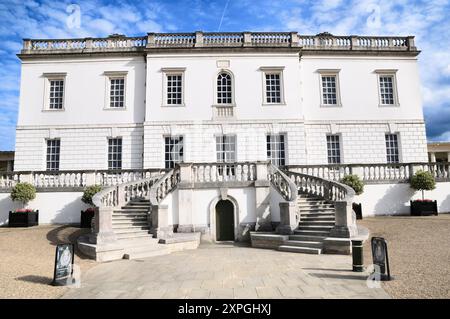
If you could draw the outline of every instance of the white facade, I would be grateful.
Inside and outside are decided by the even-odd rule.
[[[60,170],[108,169],[108,138],[122,137],[122,169],[164,168],[164,136],[183,136],[183,162],[216,162],[216,135],[236,135],[236,161],[254,161],[267,160],[266,134],[281,134],[285,136],[285,165],[305,165],[328,164],[327,134],[338,134],[340,141],[340,163],[387,163],[385,134],[397,134],[399,162],[427,161],[426,140],[421,99],[416,53],[387,50],[383,53],[367,50],[360,54],[344,50],[339,52],[314,50],[304,52],[297,48],[228,49],[225,45],[222,49],[172,49],[123,52],[86,55],[78,52],[71,54],[22,54],[22,71],[20,104],[17,128],[15,170],[46,170],[46,139],[60,139]],[[230,75],[232,83],[232,103],[228,106],[232,116],[217,117],[217,75],[223,71]],[[265,104],[265,73],[280,73],[281,103]],[[182,102],[180,106],[167,105],[167,74],[182,74]],[[64,96],[61,109],[48,110],[49,82],[53,78],[64,79]],[[395,102],[392,106],[380,105],[379,74],[393,75]],[[119,108],[109,108],[110,94],[109,79],[117,75],[124,79],[124,106]],[[336,75],[337,105],[323,105],[321,95],[323,74]]]

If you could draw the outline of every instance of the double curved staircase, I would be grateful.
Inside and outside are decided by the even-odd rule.
[[[162,215],[159,205],[164,198],[176,188],[181,179],[179,166],[163,175],[159,174],[143,179],[104,189],[93,197],[93,201],[96,206],[96,216],[93,228],[92,243],[107,244],[112,241],[122,248],[123,258],[139,258],[168,253],[167,247],[158,243],[160,237],[164,237],[164,232],[160,233],[159,220]],[[325,238],[330,237],[330,231],[336,227],[336,202],[350,203],[354,194],[353,190],[349,187],[340,183],[305,174],[288,171],[283,171],[271,164],[267,164],[267,180],[289,205],[295,208],[296,227],[277,249],[282,251],[317,254],[322,253]],[[238,170],[244,176],[256,181],[257,175],[251,170]],[[220,182],[225,184],[233,180],[224,179]],[[235,164],[246,169],[248,165]],[[216,175],[221,171],[215,170]]]

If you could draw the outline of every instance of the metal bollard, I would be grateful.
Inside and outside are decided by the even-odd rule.
[[[364,270],[364,266],[363,245],[363,240],[351,240],[352,244],[352,257],[353,271],[356,272],[363,272]]]

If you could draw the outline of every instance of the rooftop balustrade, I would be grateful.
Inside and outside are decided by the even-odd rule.
[[[114,34],[106,38],[51,39],[24,39],[21,54],[25,55],[34,54],[85,53],[102,52],[145,51],[154,49],[201,48],[225,48],[254,47],[278,48],[297,47],[305,51],[320,50],[381,51],[417,51],[413,36],[400,37],[396,36],[335,36],[328,33],[322,33],[315,35],[300,35],[296,32],[270,32],[210,33],[198,31],[194,33],[150,33],[146,36],[136,37],[127,37],[123,35]]]

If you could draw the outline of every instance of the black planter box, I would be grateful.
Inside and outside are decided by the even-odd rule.
[[[352,207],[355,212],[356,216],[356,219],[359,220],[363,219],[362,214],[362,205],[361,203],[357,204],[359,203],[352,203]]]
[[[35,226],[39,224],[39,210],[32,212],[14,212],[10,211],[9,214],[9,221],[8,226],[11,227],[26,227]]]
[[[438,201],[410,201],[410,210],[411,216],[421,216],[434,215],[438,215],[437,202]]]
[[[92,219],[94,216],[95,212],[93,210],[91,211],[87,210],[85,211],[81,211],[80,226],[80,228],[91,228],[91,223]]]

